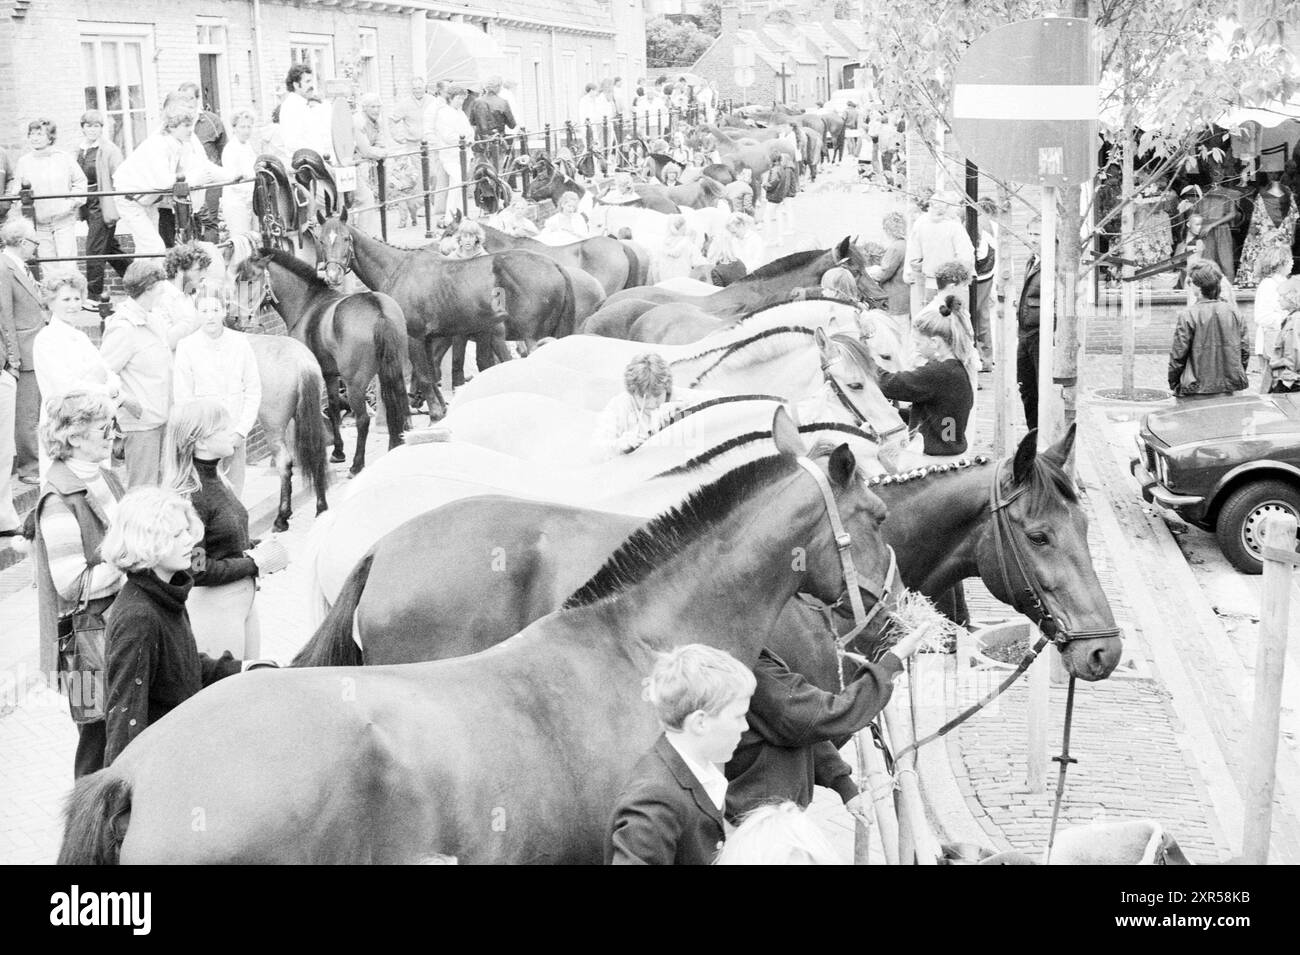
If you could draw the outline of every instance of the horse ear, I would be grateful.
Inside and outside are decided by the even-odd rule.
[[[316,210],[316,216],[318,224],[322,226],[326,223],[326,216],[324,210],[319,207]]]
[[[1068,465],[1073,455],[1077,424],[1072,422],[1061,441],[1044,451],[1043,456],[1064,469],[1069,470]]]
[[[836,255],[838,262],[850,257],[852,244],[850,236],[846,236],[836,247]]]
[[[814,337],[815,341],[823,360],[823,365],[829,359],[834,357],[832,350],[832,345],[824,329],[818,326],[814,331]]]
[[[832,453],[829,460],[828,474],[833,486],[841,489],[847,487],[854,478],[856,471],[856,459],[846,442],[838,446]]]
[[[1037,428],[1030,431],[1022,440],[1016,451],[1013,462],[1013,479],[1016,485],[1024,484],[1031,473],[1033,464],[1037,451]]]
[[[806,455],[807,449],[795,423],[784,407],[778,407],[774,415],[772,430],[774,442],[779,453],[798,457]]]

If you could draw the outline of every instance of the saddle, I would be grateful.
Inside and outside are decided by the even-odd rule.
[[[332,173],[322,157],[313,150],[304,148],[295,152],[292,159],[292,164],[296,181],[306,193],[308,205],[306,218],[303,224],[313,224],[316,220],[316,210],[321,210],[327,219],[340,210],[338,189]]]
[[[253,206],[264,248],[278,248],[291,251],[289,237],[296,234],[307,220],[309,198],[300,193],[297,183],[290,178],[279,158],[269,154],[263,154],[256,160],[254,168]]]

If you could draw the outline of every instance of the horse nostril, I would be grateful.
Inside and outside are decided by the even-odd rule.
[[[1088,662],[1090,672],[1095,679],[1102,679],[1110,675],[1118,665],[1123,651],[1116,640],[1116,645],[1095,648],[1089,655]]]

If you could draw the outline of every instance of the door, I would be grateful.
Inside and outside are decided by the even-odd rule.
[[[202,53],[199,56],[199,81],[201,88],[203,102],[208,110],[219,115],[223,113],[223,104],[221,98],[218,68],[218,54]]]

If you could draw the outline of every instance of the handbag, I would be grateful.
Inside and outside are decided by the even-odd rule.
[[[106,675],[106,629],[104,613],[113,598],[106,598],[90,601],[88,597],[93,565],[81,575],[78,600],[75,610],[60,617],[57,624],[59,672],[62,691],[67,695],[72,719],[79,724],[103,721],[106,715],[107,680]]]

